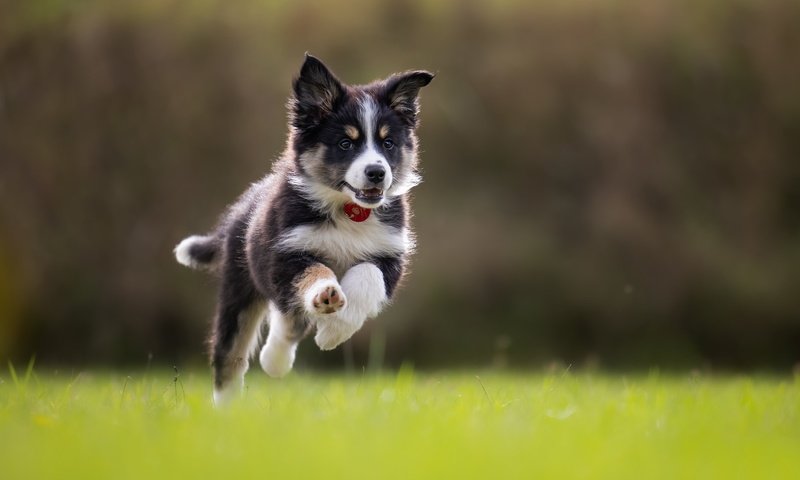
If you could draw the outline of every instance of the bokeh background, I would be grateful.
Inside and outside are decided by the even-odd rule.
[[[410,277],[393,306],[342,349],[323,354],[306,341],[298,363],[309,368],[361,368],[410,362],[420,368],[471,367],[533,368],[552,363],[607,368],[791,369],[800,359],[800,3],[795,0],[500,0],[493,2],[445,0],[349,1],[0,0],[0,358],[23,362],[35,355],[40,364],[112,366],[203,362],[216,285],[212,277],[177,266],[170,251],[183,236],[208,230],[227,203],[268,170],[285,143],[285,102],[306,50],[322,58],[347,83],[364,83],[401,69],[426,68],[439,74],[422,93],[422,163],[425,181],[414,193],[419,247]]]

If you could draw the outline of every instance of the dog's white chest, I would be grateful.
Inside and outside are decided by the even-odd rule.
[[[373,217],[363,222],[353,222],[346,218],[340,219],[334,223],[327,223],[319,225],[304,225],[293,228],[282,235],[277,244],[280,249],[288,251],[309,251],[321,256],[333,264],[334,270],[345,270],[356,264],[373,257],[402,254],[412,248],[412,241],[407,229],[388,226],[381,223]]]

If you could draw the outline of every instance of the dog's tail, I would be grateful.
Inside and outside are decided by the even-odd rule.
[[[179,263],[188,267],[196,269],[213,269],[220,263],[222,255],[222,238],[216,234],[206,235],[207,236],[195,235],[188,237],[181,241],[174,249],[175,257]]]

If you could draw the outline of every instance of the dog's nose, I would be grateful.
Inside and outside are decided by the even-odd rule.
[[[368,165],[365,170],[365,174],[369,181],[376,184],[383,182],[384,177],[386,172],[384,167],[380,165]]]

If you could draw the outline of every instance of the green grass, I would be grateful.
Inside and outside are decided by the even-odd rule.
[[[0,378],[0,479],[62,478],[353,478],[800,478],[800,377],[665,375],[628,376],[594,373],[521,374],[465,373],[419,374],[407,369],[394,374],[353,376],[295,373],[278,382],[252,370],[244,398],[222,411],[210,406],[210,383],[206,373],[183,373],[175,383],[171,373],[130,374],[85,372],[75,375],[10,372]]]

